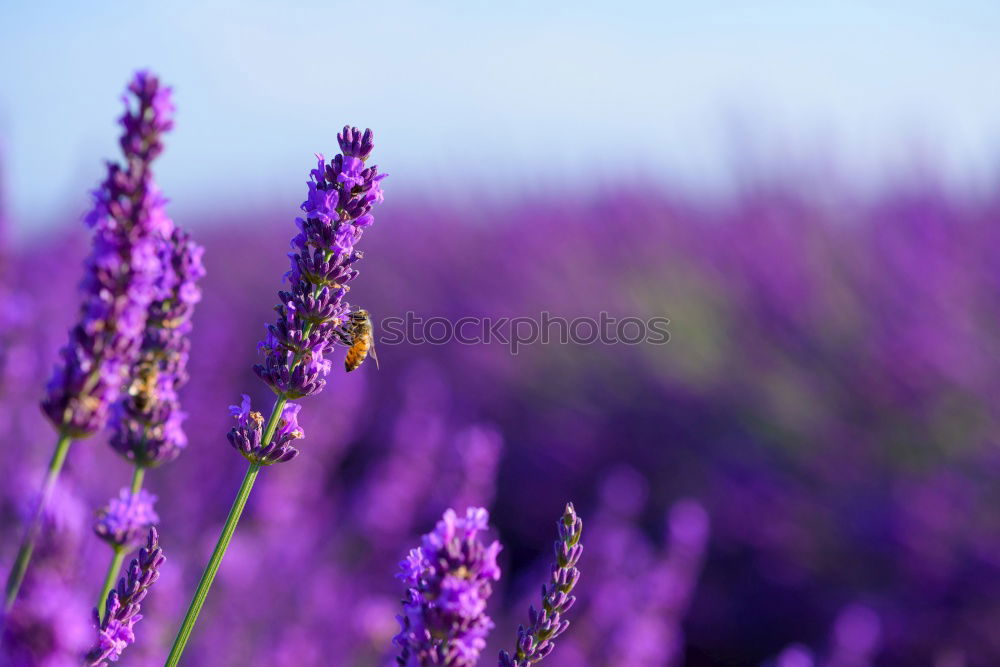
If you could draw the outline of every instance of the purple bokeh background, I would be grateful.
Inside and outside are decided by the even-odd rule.
[[[562,505],[573,500],[585,523],[583,573],[571,627],[546,665],[914,664],[987,665],[1000,661],[1000,526],[996,426],[1000,376],[998,357],[1000,195],[958,195],[929,177],[863,195],[847,189],[806,187],[789,177],[744,184],[728,197],[700,197],[630,182],[580,189],[574,194],[512,196],[478,205],[415,195],[390,179],[377,226],[366,236],[365,261],[350,296],[381,318],[412,312],[428,317],[556,315],[670,317],[671,342],[664,346],[532,345],[513,357],[504,345],[382,345],[379,361],[347,376],[336,371],[323,395],[302,401],[303,449],[297,461],[263,471],[184,659],[190,665],[388,665],[402,588],[394,577],[397,562],[448,506],[483,505],[491,509],[504,574],[488,610],[497,622],[483,665],[512,640],[543,580]],[[161,541],[168,558],[123,665],[162,661],[246,466],[225,440],[229,406],[245,391],[263,406],[270,394],[250,370],[284,270],[297,202],[264,211],[228,207],[210,219],[179,220],[207,247],[204,298],[195,317],[189,384],[182,392],[191,444],[175,463],[149,473],[146,486],[160,497]],[[0,352],[0,418],[5,466],[0,505],[0,565],[7,566],[55,437],[36,405],[74,310],[85,237],[75,226],[3,250]],[[99,437],[73,446],[40,550],[4,643],[19,665],[69,665],[92,638],[89,615],[109,553],[88,529],[95,509],[129,481],[129,467]]]

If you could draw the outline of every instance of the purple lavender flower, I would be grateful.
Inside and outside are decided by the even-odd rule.
[[[132,366],[126,395],[116,404],[112,414],[112,446],[125,457],[143,467],[151,467],[174,459],[188,443],[181,425],[185,415],[180,408],[177,391],[187,380],[186,369],[190,344],[188,339],[194,307],[202,296],[196,282],[206,274],[202,262],[203,248],[192,241],[189,234],[176,227],[169,238],[162,239],[159,244],[162,272],[155,284],[155,297],[150,306],[139,356]]]
[[[488,424],[479,424],[467,428],[455,436],[453,445],[454,451],[461,464],[461,477],[454,504],[458,506],[476,504],[488,506],[493,502],[495,492],[497,469],[503,446],[503,439],[498,429]]]
[[[98,639],[96,645],[85,657],[85,664],[89,667],[94,667],[117,661],[126,647],[135,642],[134,625],[143,618],[140,612],[140,604],[146,596],[149,588],[159,577],[159,569],[165,560],[162,550],[158,544],[158,535],[155,528],[150,528],[146,546],[139,550],[138,557],[132,560],[127,571],[127,577],[120,577],[117,587],[108,594],[106,602],[106,611],[103,622],[99,620],[98,609],[93,610],[98,629]]]
[[[813,653],[806,647],[800,644],[794,644],[785,648],[774,660],[775,667],[814,667],[816,663]]]
[[[446,433],[444,419],[448,396],[438,367],[421,363],[408,370],[401,381],[405,394],[388,443],[388,450],[378,461],[360,489],[356,501],[357,520],[364,526],[367,538],[391,553],[399,552],[399,544],[415,532],[422,507],[447,507],[453,498],[449,495],[428,500],[429,491],[440,486],[440,463],[444,461],[454,462],[455,457],[443,449]]]
[[[85,276],[81,286],[84,296],[79,321],[70,332],[68,344],[61,350],[61,360],[49,382],[42,408],[59,430],[77,439],[95,434],[106,423],[110,407],[118,397],[126,370],[136,357],[142,338],[148,307],[154,297],[154,281],[160,270],[156,239],[171,235],[172,223],[164,212],[165,201],[153,180],[150,164],[162,150],[161,134],[172,127],[170,91],[148,72],[137,72],[127,89],[135,98],[134,104],[125,98],[126,110],[120,121],[124,131],[120,141],[125,160],[124,165],[109,163],[106,181],[93,193],[94,205],[84,220],[94,231],[92,252],[85,266]]]
[[[860,667],[874,664],[882,638],[882,623],[877,613],[869,607],[861,604],[851,604],[839,613],[833,626],[832,648],[825,664],[829,667]]]
[[[305,436],[297,421],[297,416],[301,406],[294,403],[285,404],[274,435],[267,447],[262,445],[264,418],[260,412],[251,411],[251,401],[249,395],[243,395],[241,405],[230,406],[230,412],[237,420],[237,425],[231,429],[227,436],[230,442],[248,461],[262,465],[270,465],[289,461],[297,456],[299,452],[291,443]]]
[[[634,581],[627,588],[632,590],[627,605],[634,612],[620,621],[610,642],[610,662],[614,664],[643,665],[652,664],[679,665],[683,663],[685,641],[683,623],[702,568],[710,524],[708,513],[697,500],[679,500],[670,510],[667,523],[669,544],[664,555],[648,563],[637,565]],[[641,548],[628,549],[627,558],[634,563],[643,563],[638,553]]]
[[[88,603],[72,584],[73,579],[48,568],[40,567],[33,570],[31,577],[21,593],[16,608],[0,619],[0,665],[7,667],[63,667],[79,664],[68,656],[78,656],[90,646],[92,635],[87,619]],[[76,551],[69,560],[78,559]]]
[[[126,488],[122,488],[117,498],[112,498],[106,507],[99,511],[94,530],[98,537],[112,545],[120,547],[132,545],[139,541],[151,527],[159,522],[159,518],[154,509],[154,505],[158,497],[142,489],[133,494]]]
[[[489,514],[486,509],[469,507],[464,518],[459,518],[451,508],[446,511],[434,531],[423,536],[421,546],[412,550],[400,564],[402,571],[398,576],[410,587],[403,601],[404,614],[398,617],[402,629],[393,641],[402,651],[396,662],[405,666],[444,665],[463,667],[475,665],[486,644],[486,637],[495,624],[485,613],[488,598],[492,592],[492,582],[499,580],[501,572],[496,560],[502,545],[497,540],[487,546],[479,539],[479,533],[488,529]]]
[[[584,548],[580,542],[582,531],[582,521],[576,514],[572,503],[568,503],[561,519],[557,524],[559,537],[555,543],[555,562],[552,567],[550,583],[542,587],[542,610],[536,610],[533,605],[529,609],[530,627],[519,626],[517,647],[513,655],[501,650],[499,657],[499,667],[524,667],[539,662],[552,652],[555,646],[553,640],[568,629],[569,621],[563,617],[577,599],[571,593],[581,575],[576,566]]]
[[[279,291],[278,320],[267,328],[267,335],[257,348],[265,355],[264,363],[255,365],[254,371],[277,394],[290,399],[316,394],[322,390],[332,363],[324,358],[340,340],[337,332],[346,320],[350,306],[343,300],[349,288],[347,284],[359,273],[352,266],[363,255],[355,249],[365,228],[373,223],[372,207],[383,200],[380,181],[386,176],[364,165],[373,148],[373,135],[370,129],[360,132],[357,128],[345,127],[338,139],[342,151],[327,164],[321,155],[316,169],[311,171],[308,196],[301,206],[305,216],[296,220],[300,233],[292,240],[291,267],[286,276],[291,286],[289,291]]]

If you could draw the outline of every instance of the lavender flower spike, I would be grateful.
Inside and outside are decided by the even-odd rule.
[[[104,541],[115,547],[132,547],[154,525],[160,521],[154,509],[156,496],[144,490],[132,494],[128,489],[122,488],[118,497],[110,500],[108,505],[99,512],[94,528],[95,533]]]
[[[402,571],[398,576],[410,587],[403,601],[404,614],[398,617],[402,629],[393,641],[402,651],[396,662],[407,667],[421,667],[427,665],[447,665],[453,667],[470,667],[476,664],[494,624],[485,612],[487,601],[492,592],[492,583],[501,577],[497,559],[501,546],[496,540],[487,546],[479,539],[479,533],[488,529],[489,514],[486,509],[470,507],[462,519],[451,509],[447,510],[433,532],[424,535],[421,546],[411,551],[406,559],[400,563]]]
[[[159,578],[159,569],[165,560],[162,550],[158,544],[158,535],[155,528],[150,528],[146,546],[139,550],[138,557],[132,560],[127,571],[127,576],[120,578],[116,589],[111,591],[107,596],[105,613],[103,621],[98,620],[98,610],[94,609],[94,616],[98,626],[98,639],[94,648],[86,655],[84,663],[88,667],[95,667],[117,661],[126,647],[135,642],[134,625],[143,618],[140,612],[140,604],[146,596],[149,588]]]
[[[155,296],[149,310],[139,355],[131,367],[130,382],[126,394],[113,410],[111,446],[127,459],[142,467],[153,467],[174,459],[188,443],[181,424],[185,416],[180,407],[177,391],[188,379],[186,370],[190,344],[188,339],[194,307],[202,296],[196,282],[206,274],[202,262],[203,248],[194,242],[185,231],[175,227],[169,237],[159,240],[161,273],[155,284]]]
[[[355,248],[364,230],[374,222],[372,207],[383,200],[380,182],[386,175],[364,165],[374,146],[371,129],[361,132],[356,128],[345,127],[338,138],[342,154],[337,155],[327,164],[321,155],[308,183],[308,196],[301,206],[304,216],[295,220],[300,232],[292,241],[291,267],[286,276],[291,289],[279,292],[276,323],[267,326],[267,335],[257,348],[265,355],[264,363],[254,366],[255,373],[280,397],[292,399],[319,393],[323,388],[332,363],[324,357],[341,341],[337,331],[345,323],[350,307],[344,300],[350,282],[359,274],[353,265],[363,256]]]
[[[173,224],[164,212],[165,201],[153,180],[151,163],[162,151],[161,135],[173,126],[170,90],[149,72],[139,71],[127,87],[134,99],[131,103],[126,95],[120,143],[125,159],[123,165],[108,163],[106,179],[93,194],[94,204],[84,220],[93,231],[92,248],[81,285],[83,300],[79,320],[69,333],[69,343],[60,352],[61,359],[47,385],[41,407],[58,432],[58,438],[40,494],[35,515],[27,527],[5,587],[4,611],[12,609],[29,565],[40,526],[40,520],[60,474],[72,441],[94,435],[106,424],[111,407],[118,398],[128,370],[137,357],[161,265],[157,250],[163,238],[171,236]]]
[[[94,230],[93,247],[85,266],[85,276],[81,286],[84,296],[79,321],[70,332],[69,342],[61,352],[61,361],[49,382],[42,409],[59,431],[74,438],[88,437],[100,430],[107,421],[109,410],[117,398],[126,372],[138,353],[160,263],[157,254],[158,237],[169,236],[173,225],[164,212],[165,201],[153,180],[151,163],[162,151],[161,134],[171,128],[173,107],[169,88],[161,86],[155,75],[139,71],[127,87],[136,102],[125,99],[126,110],[120,121],[124,131],[120,141],[125,164],[108,163],[106,179],[93,194],[94,206],[84,220]]]
[[[562,517],[557,524],[559,537],[555,543],[555,562],[552,567],[550,582],[542,587],[542,609],[537,611],[532,605],[529,610],[530,627],[518,627],[518,638],[517,647],[513,655],[501,650],[499,657],[499,667],[524,667],[539,662],[551,653],[555,646],[553,640],[568,629],[569,621],[563,617],[577,599],[571,593],[581,575],[576,566],[583,549],[580,539],[582,534],[582,520],[577,516],[572,503],[568,503]]]

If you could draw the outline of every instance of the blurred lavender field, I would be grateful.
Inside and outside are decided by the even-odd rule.
[[[305,401],[303,455],[288,465],[264,471],[185,656],[189,665],[386,665],[390,661],[402,586],[394,577],[398,561],[448,506],[489,506],[501,541],[503,578],[489,608],[497,623],[483,665],[512,641],[547,567],[556,517],[571,499],[586,522],[579,601],[548,665],[987,665],[1000,663],[1000,485],[1000,452],[996,440],[1000,306],[1000,198],[952,194],[929,180],[867,195],[799,188],[790,180],[745,187],[727,200],[675,195],[663,189],[611,183],[575,197],[538,196],[475,207],[396,194],[382,209],[378,232],[368,237],[364,272],[350,296],[381,318],[412,311],[423,316],[597,316],[670,317],[668,346],[533,346],[512,357],[503,345],[382,346],[380,367],[332,377],[326,393]],[[159,496],[160,530],[168,560],[160,583],[143,606],[142,639],[122,662],[153,665],[162,660],[246,466],[224,439],[231,421],[226,408],[250,387],[256,404],[271,400],[250,367],[281,276],[296,211],[291,207],[192,221],[197,239],[207,246],[203,302],[195,318],[190,383],[182,392],[191,444],[175,464],[150,474],[146,486]],[[76,227],[2,252],[0,416],[5,466],[0,505],[0,565],[8,565],[54,437],[36,403],[77,305],[76,284],[86,243]],[[70,665],[91,640],[90,615],[107,550],[90,532],[92,511],[127,482],[128,468],[99,438],[74,446],[49,519],[49,529],[4,642],[17,665]]]

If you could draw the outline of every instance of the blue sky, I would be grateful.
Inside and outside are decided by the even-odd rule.
[[[377,161],[393,175],[394,186],[445,198],[461,187],[540,190],[639,175],[694,188],[727,183],[735,163],[751,154],[765,162],[793,164],[825,158],[861,180],[908,169],[919,159],[960,181],[996,172],[1000,146],[1000,2],[595,2],[453,1],[354,3],[297,3],[181,1],[150,3],[44,3],[6,0],[0,7],[0,146],[8,212],[19,234],[74,220],[86,206],[86,192],[100,177],[102,158],[114,156],[119,92],[133,68],[150,66],[176,87],[177,125],[157,172],[175,215],[216,210],[234,211],[286,201],[295,209],[314,151],[334,152],[336,128],[347,121],[377,129]]]

